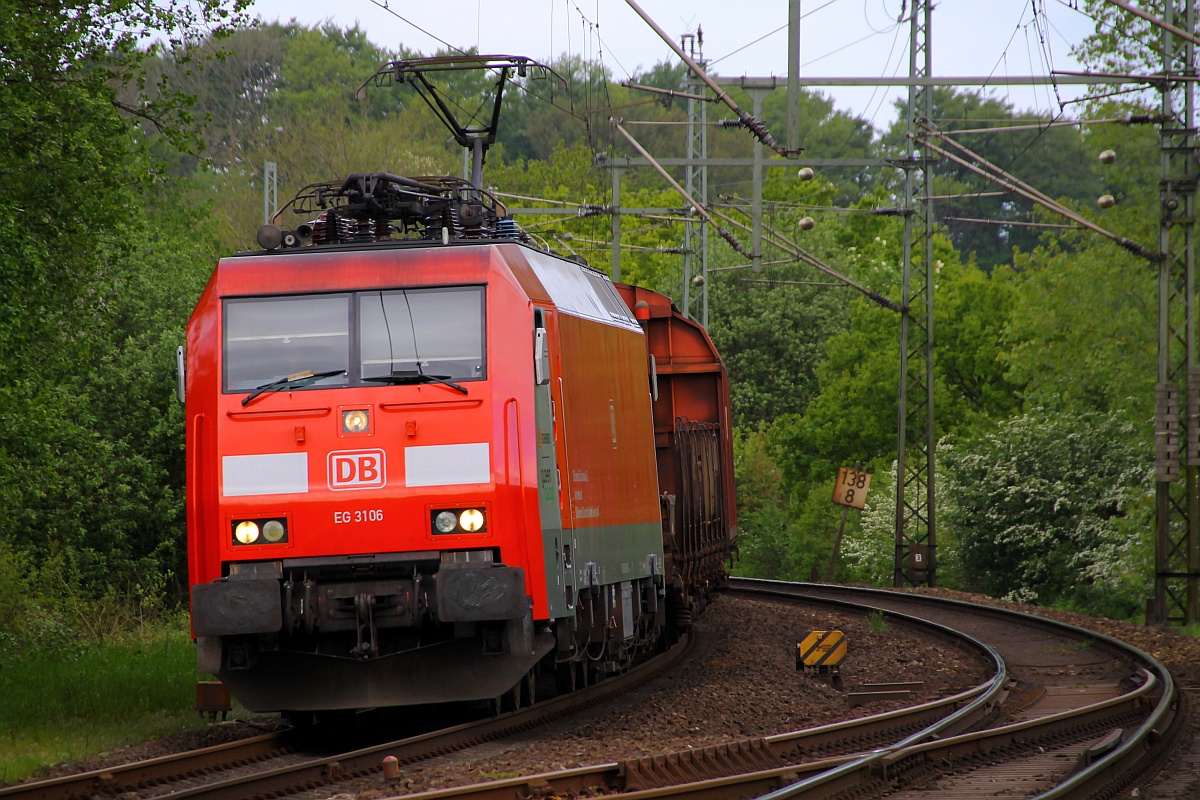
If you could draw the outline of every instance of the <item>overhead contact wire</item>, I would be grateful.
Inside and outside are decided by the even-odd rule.
[[[871,290],[857,283],[823,262],[814,255],[767,226],[764,226],[764,237],[770,243],[794,256],[798,260],[827,274],[849,287],[855,289],[874,302],[883,307],[896,312],[902,311],[901,307],[879,293]],[[751,228],[721,212],[715,213],[730,224],[750,233]]]
[[[718,224],[716,220],[705,207],[696,201],[656,159],[624,128],[620,121],[610,117],[610,122],[629,142],[641,156],[647,160],[685,201],[702,217],[713,226],[720,236],[738,252],[748,258],[753,258],[752,254],[731,234]]]
[[[1073,221],[1084,227],[1109,239],[1130,252],[1151,261],[1159,261],[1161,256],[1140,244],[1103,228],[1064,206],[950,138],[944,133],[932,128],[928,123],[919,123],[926,131],[925,135],[914,134],[910,136],[917,143],[1016,193]],[[969,156],[979,163],[973,163],[933,143],[930,137],[935,137]],[[984,169],[977,164],[985,164],[992,172]]]
[[[683,61],[714,93],[719,101],[723,103],[732,110],[749,130],[765,145],[777,153],[786,156],[789,151],[778,144],[761,122],[743,109],[708,75],[706,71],[677,44],[670,37],[634,0],[626,0],[627,4],[638,14]]]

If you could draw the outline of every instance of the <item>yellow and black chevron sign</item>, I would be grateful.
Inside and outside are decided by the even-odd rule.
[[[847,649],[847,643],[845,635],[841,631],[835,630],[827,631],[810,631],[797,645],[796,663],[798,669],[809,667],[836,667],[846,655]]]

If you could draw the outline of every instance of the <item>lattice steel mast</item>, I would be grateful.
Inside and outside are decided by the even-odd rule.
[[[935,428],[933,386],[933,276],[932,151],[922,147],[919,157],[904,159],[905,182],[898,420],[898,449],[896,495],[895,586],[918,584],[936,585]],[[910,81],[907,106],[909,140],[920,132],[918,122],[932,117],[932,86],[925,82],[932,74],[931,32],[931,0],[912,0],[909,64]],[[913,238],[922,232],[924,236],[922,264],[914,263]],[[918,170],[924,197],[920,203],[917,197]]]
[[[686,185],[687,192],[703,205],[708,204],[708,144],[707,103],[690,96],[687,100],[688,115]],[[684,235],[683,286],[683,315],[694,318],[690,309],[694,265],[698,262],[699,287],[701,295],[701,323],[707,326],[708,289],[707,285],[708,249],[708,226],[702,219],[697,220],[694,209],[687,207],[684,212],[686,219]],[[691,51],[690,56],[704,67],[702,31],[694,35],[686,33],[683,38]],[[691,95],[698,95],[703,89],[703,84],[690,69],[687,73],[686,91]]]
[[[1197,175],[1194,95],[1195,43],[1163,28],[1163,73],[1169,79],[1162,84],[1162,126],[1160,134],[1160,185],[1158,351],[1156,398],[1156,554],[1154,595],[1148,615],[1150,621],[1190,624],[1199,620],[1198,587],[1200,580],[1200,510],[1197,499],[1197,468],[1200,464],[1200,370],[1197,366],[1195,339],[1195,238]],[[1196,28],[1196,0],[1171,1],[1164,4],[1164,21],[1194,35]],[[1180,75],[1183,81],[1169,80]]]

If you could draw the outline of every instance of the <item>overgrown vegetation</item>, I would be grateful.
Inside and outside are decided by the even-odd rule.
[[[169,176],[159,152],[186,152],[197,139],[186,100],[169,81],[156,81],[145,67],[186,44],[216,40],[241,23],[240,0],[138,4],[122,0],[65,0],[41,5],[3,1],[0,31],[0,226],[0,281],[7,298],[0,311],[0,565],[0,780],[15,780],[37,767],[176,729],[191,721],[194,657],[180,607],[184,592],[182,413],[172,398],[172,354],[189,311],[218,251],[209,207],[183,201],[189,182]],[[149,33],[169,40],[146,49]]]
[[[206,724],[193,709],[195,656],[186,617],[161,581],[144,585],[107,585],[99,594],[80,581],[71,564],[55,556],[35,569],[6,542],[0,541],[0,686],[0,784],[23,779],[52,764],[96,754],[128,742],[150,739]]]
[[[173,353],[192,305],[218,255],[251,246],[262,212],[262,163],[278,163],[281,197],[309,182],[372,169],[414,175],[459,172],[461,155],[426,109],[394,88],[353,100],[353,91],[381,62],[415,53],[382,49],[357,28],[244,25],[242,0],[138,4],[120,0],[66,0],[37,7],[0,0],[0,108],[0,278],[8,300],[0,310],[0,645],[0,732],[28,764],[80,755],[80,747],[24,745],[57,738],[31,718],[69,725],[74,715],[113,720],[117,730],[191,703],[192,657],[180,611],[186,601],[182,412],[173,397]],[[1095,613],[1135,617],[1150,583],[1156,275],[1153,266],[1091,233],[1020,225],[1056,221],[950,163],[935,166],[935,193],[962,197],[935,208],[944,224],[934,242],[937,421],[940,449],[941,583]],[[839,517],[829,498],[837,467],[859,461],[876,476],[867,511],[851,515],[836,578],[886,584],[892,581],[898,316],[812,271],[768,246],[761,273],[729,268],[708,275],[709,328],[732,373],[743,575],[805,580],[827,568]],[[499,145],[490,152],[486,178],[515,205],[553,209],[611,202],[611,174],[594,167],[595,153],[629,154],[596,110],[620,106],[628,119],[681,121],[686,112],[622,87],[602,64],[567,55],[552,63],[571,85],[510,92]],[[1152,127],[1097,124],[973,137],[970,146],[1122,236],[1151,244],[1158,224],[1157,139]],[[873,291],[899,300],[902,254],[898,172],[857,168],[798,183],[790,170],[767,173],[767,224]],[[622,279],[667,292],[699,314],[698,288],[682,281],[682,224],[669,213],[623,220]],[[879,158],[907,149],[898,123],[882,134],[817,93],[804,92],[801,139],[812,157]],[[551,245],[608,266],[608,216],[522,216],[519,222]],[[995,98],[938,89],[934,117],[949,130],[1036,119]],[[1133,73],[1155,71],[1154,59],[1101,32],[1082,48],[1089,61]],[[625,170],[621,206],[674,209],[682,203],[651,171]],[[717,209],[748,223],[749,174],[725,167],[710,174]],[[639,127],[637,137],[658,156],[683,155],[681,128]],[[741,129],[713,129],[710,156],[749,156],[752,141]],[[1134,99],[1093,101],[1080,117],[1115,120],[1143,111]],[[678,65],[658,64],[634,82],[678,89],[685,75]],[[712,234],[711,269],[743,266],[746,262]],[[767,127],[784,130],[783,90],[764,105]],[[487,88],[464,75],[453,88],[469,99]],[[1119,201],[1105,212],[1092,204],[1101,187]],[[1120,155],[1111,167],[1097,164],[1094,154],[1112,146]],[[1125,12],[1088,0],[1089,10],[1113,19]],[[0,781],[28,769],[8,761]]]

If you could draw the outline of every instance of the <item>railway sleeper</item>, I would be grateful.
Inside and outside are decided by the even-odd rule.
[[[634,759],[621,762],[619,771],[624,780],[624,791],[654,789],[686,783],[720,778],[751,772],[770,770],[788,766],[764,739],[757,738],[663,755]]]
[[[1114,728],[1102,739],[1081,753],[1073,772],[1081,771],[1114,750],[1125,741],[1125,730],[1121,728]]]

